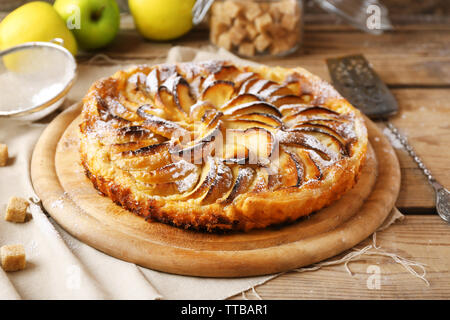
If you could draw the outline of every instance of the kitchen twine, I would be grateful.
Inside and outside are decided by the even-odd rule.
[[[376,232],[374,232],[372,236],[372,244],[366,246],[361,249],[355,248],[343,257],[337,260],[325,261],[319,263],[313,264],[311,266],[290,270],[299,273],[319,270],[320,269],[325,266],[330,266],[343,264],[346,270],[350,276],[354,276],[354,274],[349,267],[349,263],[351,262],[360,260],[364,255],[369,256],[382,256],[391,258],[395,263],[399,264],[414,276],[424,281],[427,286],[431,286],[429,282],[426,278],[426,271],[425,267],[428,265],[418,262],[412,261],[397,254],[388,252],[381,249],[382,248],[376,244]],[[87,64],[92,64],[102,60],[111,64],[123,64],[124,61],[111,58],[105,54],[97,54],[88,60]],[[258,300],[264,300],[257,292],[254,286],[253,286],[246,291],[251,290]],[[248,300],[244,290],[241,295],[244,300]],[[421,273],[415,270],[414,267],[419,268]],[[278,273],[278,276],[283,274],[288,272]],[[158,60],[157,56],[154,60]]]
[[[300,268],[292,270],[301,273],[301,272],[314,271],[319,269],[325,266],[338,265],[343,263],[346,270],[350,276],[354,275],[350,269],[348,265],[350,262],[360,260],[364,255],[373,256],[383,256],[392,258],[395,262],[405,268],[409,273],[418,278],[423,280],[427,286],[431,286],[429,282],[426,278],[426,273],[425,264],[413,261],[405,258],[397,254],[384,251],[381,247],[376,244],[376,232],[374,232],[372,236],[372,244],[366,246],[361,249],[353,248],[352,251],[347,254],[343,257],[339,259],[330,261],[326,261],[311,265],[310,267]],[[414,267],[421,269],[421,273],[417,272]]]
[[[343,264],[346,270],[350,276],[354,276],[354,274],[350,269],[348,265],[351,262],[360,260],[364,255],[371,256],[382,256],[391,258],[395,262],[405,268],[412,275],[424,281],[427,286],[431,286],[429,282],[426,278],[426,271],[425,266],[428,265],[418,262],[412,261],[397,254],[384,251],[376,242],[377,233],[375,231],[372,236],[372,244],[366,246],[361,249],[355,248],[350,252],[340,259],[320,262],[307,267],[300,268],[278,274],[277,276],[290,272],[296,272],[300,273],[319,270],[323,267]],[[253,286],[246,291],[251,289],[253,293],[259,300],[264,300],[257,292]],[[244,300],[248,300],[244,290],[241,295]],[[414,267],[421,269],[421,273],[417,272]]]

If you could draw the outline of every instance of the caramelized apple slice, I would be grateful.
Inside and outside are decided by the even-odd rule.
[[[235,84],[235,88],[239,91],[243,83],[248,80],[252,78],[256,78],[258,76],[253,72],[243,72],[245,73],[240,73],[236,76],[234,80],[233,80]]]
[[[221,147],[220,146],[216,152],[217,157],[220,155],[222,159],[224,159],[225,163],[230,164],[244,164],[248,162],[249,156],[249,151],[247,147],[237,142],[228,142]]]
[[[323,138],[328,139],[332,140],[325,143],[323,143],[329,147],[332,145],[334,146],[334,150],[340,153],[345,156],[348,156],[348,152],[346,148],[346,142],[337,132],[330,128],[324,125],[316,124],[309,124],[302,123],[304,124],[298,124],[294,126],[291,130],[293,131],[308,132],[327,136]]]
[[[157,168],[161,167],[171,162],[171,155],[169,151],[169,142],[164,142],[164,143],[148,146],[134,150],[127,151],[122,153],[118,159],[114,161],[115,165],[120,168],[126,170],[130,170],[131,168],[135,170],[140,169],[153,170]]]
[[[216,175],[210,186],[208,190],[201,201],[202,204],[208,204],[213,203],[219,198],[223,196],[231,187],[233,181],[233,177],[231,169],[221,161],[215,158],[217,169]]]
[[[295,131],[286,131],[278,133],[279,143],[291,146],[297,146],[314,151],[321,156],[324,160],[329,161],[333,159],[336,159],[336,155],[329,149],[321,143],[321,141],[311,135],[307,135],[301,132]]]
[[[270,101],[274,99],[276,96],[280,96],[291,95],[294,93],[287,87],[280,86],[276,84],[273,84],[262,91],[258,94],[261,96],[265,99]]]
[[[299,106],[295,111],[288,115],[283,118],[284,122],[288,122],[293,120],[297,118],[295,117],[302,116],[308,118],[316,116],[334,116],[334,117],[339,115],[339,113],[333,110],[324,107],[318,106],[307,107]]]
[[[162,136],[169,139],[174,135],[181,136],[191,136],[190,132],[180,126],[177,123],[155,116],[144,111],[151,106],[147,105],[144,105],[138,108],[137,113],[140,117],[145,119],[141,126],[152,131],[153,132]]]
[[[256,112],[254,113],[248,113],[235,116],[234,119],[243,120],[248,120],[257,122],[262,123],[266,125],[271,127],[276,128],[283,126],[283,124],[282,120],[278,117],[272,114]]]
[[[167,115],[169,115],[171,119],[179,120],[184,118],[184,111],[176,104],[174,96],[166,86],[160,86],[156,95],[155,100],[156,106],[165,111]]]
[[[185,112],[187,114],[189,114],[190,110],[190,108],[195,102],[191,95],[189,83],[183,78],[179,76],[174,84],[174,86],[173,90],[175,102],[179,108]]]
[[[234,116],[243,114],[254,113],[264,113],[273,115],[278,117],[282,116],[278,109],[270,103],[258,101],[256,102],[252,102],[235,106],[236,107],[227,108],[224,112],[225,115]]]
[[[159,78],[159,70],[156,68],[154,68],[148,75],[146,79],[146,88],[149,92],[153,96],[157,94],[159,87],[160,83]]]
[[[237,177],[231,190],[228,196],[221,202],[226,204],[230,203],[239,195],[246,192],[248,190],[254,179],[256,174],[255,170],[250,167],[239,167]]]
[[[303,164],[303,181],[315,180],[319,180],[323,177],[321,169],[318,163],[319,156],[317,156],[314,152],[307,150],[298,148],[293,150],[292,148],[291,153],[297,155],[299,162]]]
[[[215,179],[217,172],[217,166],[213,157],[209,157],[202,169],[198,182],[194,189],[181,199],[192,199],[200,197],[208,191],[211,185]]]
[[[213,73],[215,79],[217,80],[234,81],[235,78],[240,72],[238,68],[232,65],[223,65],[220,69],[220,70]]]
[[[236,106],[246,104],[253,102],[261,102],[260,98],[253,94],[247,93],[243,93],[245,94],[240,94],[237,96],[233,98],[227,103],[223,106],[221,108],[222,111],[225,111]]]
[[[259,80],[252,82],[251,85],[248,85],[246,91],[247,92],[251,94],[258,94],[272,85],[276,85],[276,83],[270,80],[263,79],[259,79]]]
[[[130,111],[116,99],[108,97],[104,99],[98,96],[96,99],[98,103],[97,105],[100,115],[103,120],[107,121],[109,117],[115,118],[115,119],[127,122],[138,121],[139,117],[134,113]]]
[[[196,164],[200,164],[204,162],[204,159],[213,154],[217,143],[223,143],[215,140],[221,140],[223,139],[222,135],[223,125],[221,121],[219,121],[214,128],[210,129],[206,134],[198,138],[192,142],[186,145],[176,145],[172,148],[171,153],[180,157],[186,160]]]
[[[250,89],[252,85],[258,81],[259,81],[259,78],[255,77],[249,77],[247,80],[243,81],[241,85],[240,84],[239,92],[240,96],[242,94],[248,93],[249,87]]]
[[[192,105],[190,109],[189,116],[193,121],[201,121],[201,120],[205,113],[209,110],[214,110],[216,109],[214,105],[207,101],[198,101],[196,104]]]
[[[239,129],[244,130],[250,128],[258,127],[263,128],[270,131],[276,129],[276,128],[261,122],[260,121],[243,119],[229,118],[231,119],[225,119],[225,121],[227,129],[231,129],[234,130]]]
[[[250,151],[249,164],[258,164],[266,162],[267,160],[272,154],[276,146],[276,142],[274,137],[272,133],[266,129],[260,128],[255,127],[244,130],[245,144]]]
[[[148,170],[130,171],[130,173],[135,179],[145,183],[154,184],[172,182],[179,180],[194,172],[198,170],[197,166],[186,161],[181,160],[176,162],[168,164],[154,170]]]
[[[219,107],[226,103],[230,99],[234,93],[234,86],[233,82],[220,80],[216,80],[209,85],[205,88],[202,94],[202,100],[208,101],[217,107]]]
[[[288,187],[292,186],[296,187],[300,186],[303,182],[304,176],[304,167],[303,163],[299,157],[294,153],[284,149],[284,154],[288,155],[285,158],[281,157],[282,159],[280,162],[283,169],[282,181],[283,185]]]
[[[271,101],[272,104],[279,108],[282,106],[287,105],[296,105],[296,104],[300,105],[305,103],[302,98],[296,95],[286,95],[284,96],[275,96]]]

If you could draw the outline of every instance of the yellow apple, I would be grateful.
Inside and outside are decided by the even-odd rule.
[[[64,47],[68,49],[74,56],[77,51],[77,43],[72,33],[67,27],[65,22],[48,2],[35,1],[26,4],[18,8],[5,17],[0,24],[0,49],[3,50],[26,42],[39,41],[50,41],[56,38],[61,38],[64,42]]]
[[[190,31],[193,26],[192,19],[192,10],[195,0],[128,0],[129,7],[132,14],[138,31],[147,39],[161,41],[174,39],[179,37]]]

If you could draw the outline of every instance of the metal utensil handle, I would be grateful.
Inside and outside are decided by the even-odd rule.
[[[193,24],[195,25],[199,25],[197,24],[201,23],[214,1],[215,0],[197,0],[194,5],[192,10],[193,20]]]
[[[435,178],[432,176],[431,172],[425,165],[419,157],[415,152],[411,145],[409,143],[406,137],[403,136],[399,131],[391,122],[387,121],[384,122],[389,129],[395,136],[400,142],[419,167],[423,172],[427,178],[430,183],[432,184],[436,182]]]

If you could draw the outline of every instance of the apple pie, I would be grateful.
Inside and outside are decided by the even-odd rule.
[[[301,68],[261,67],[241,66],[225,61],[208,61],[199,63],[164,64],[153,66],[138,66],[126,71],[120,71],[93,84],[83,101],[82,120],[80,127],[80,146],[81,160],[88,177],[99,191],[126,209],[151,221],[157,221],[180,227],[207,231],[238,230],[245,231],[294,221],[326,206],[339,198],[355,184],[364,161],[368,142],[366,128],[361,113],[340,96],[329,84]]]

